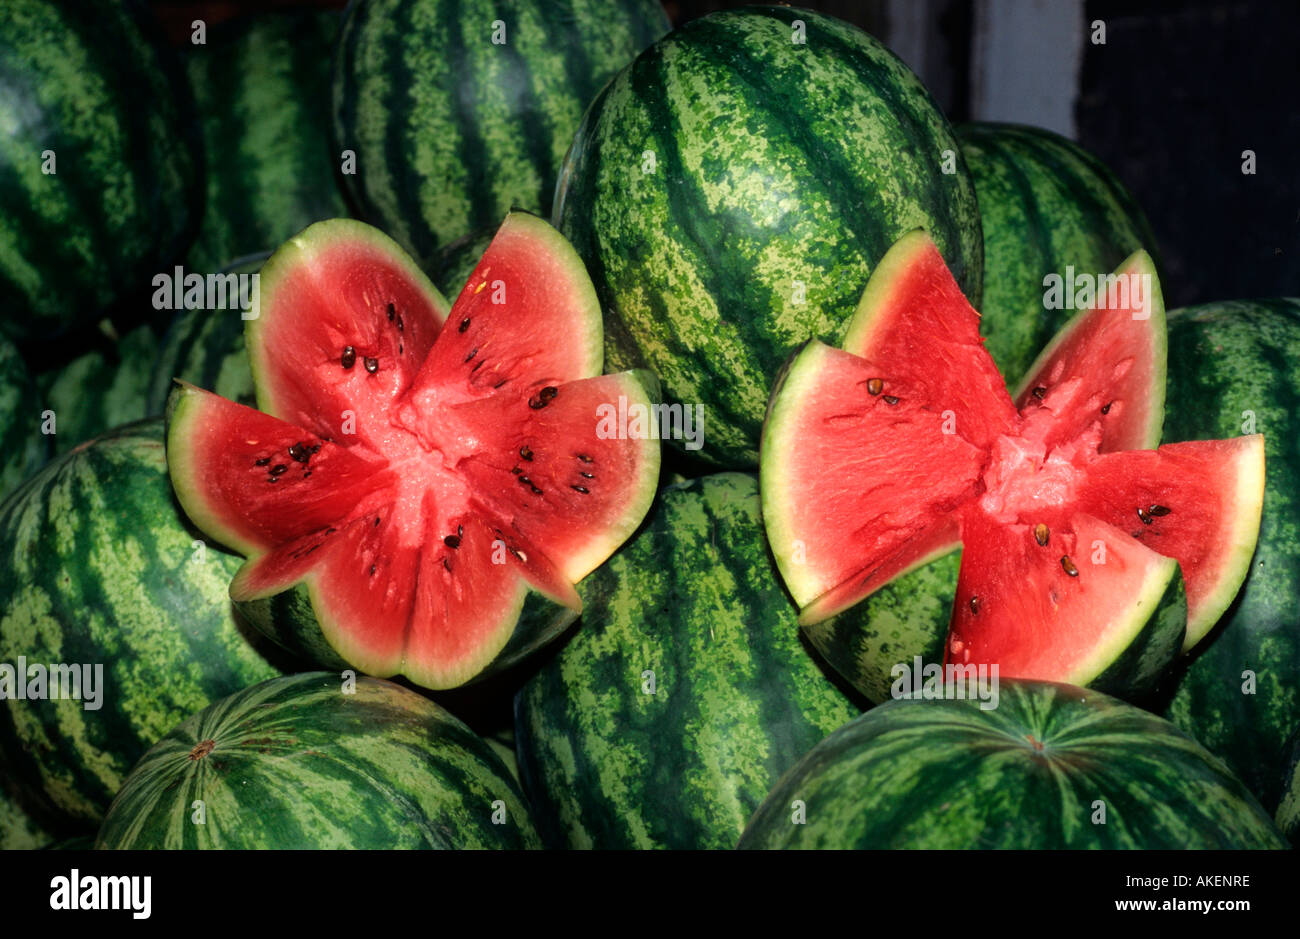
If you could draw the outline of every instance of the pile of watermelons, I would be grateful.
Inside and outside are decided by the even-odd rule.
[[[783,5],[713,13],[673,29],[656,0],[357,0],[346,10],[290,10],[192,24],[178,49],[139,3],[5,0],[0,23],[0,846],[195,847],[1283,847],[1299,828],[1300,604],[1300,299],[1233,300],[1165,313],[1157,247],[1140,209],[1107,167],[1067,139],[1026,126],[950,125],[915,75],[874,37],[828,16]]]

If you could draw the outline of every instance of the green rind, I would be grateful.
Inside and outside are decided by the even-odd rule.
[[[1124,258],[1140,248],[1156,254],[1155,238],[1145,217],[1134,198],[1102,162],[1070,140],[1043,129],[1014,124],[972,123],[953,127],[975,184],[983,227],[984,267],[981,334],[1004,376],[1013,383],[1025,373],[1039,351],[1067,320],[1073,311],[1044,309],[1045,277],[1053,273],[1065,277],[1067,264],[1077,273],[1096,275],[1112,272]]]
[[[158,339],[149,325],[140,325],[116,341],[105,342],[102,347],[87,352],[65,365],[43,383],[42,408],[53,412],[54,420],[53,448],[56,455],[66,453],[75,446],[118,426],[161,413],[150,406],[146,396],[159,346]]]
[[[706,406],[705,458],[722,467],[747,468],[757,465],[760,427],[773,378],[791,350],[812,336],[838,343],[874,266],[901,235],[918,227],[929,231],[973,303],[979,304],[982,258],[979,215],[973,185],[949,125],[917,78],[881,44],[847,23],[806,10],[760,6],[693,19],[639,56],[604,89],[586,114],[560,175],[554,220],[586,260],[607,314],[607,359],[613,369],[644,365],[659,374],[670,402]],[[805,24],[806,44],[792,43],[796,18]],[[942,171],[949,153],[954,173]]]
[[[669,22],[658,0],[520,0],[507,4],[473,0],[373,0],[351,4],[340,37],[333,78],[335,152],[353,151],[356,173],[343,175],[355,204],[424,264],[438,247],[470,230],[495,225],[515,206],[535,213],[549,211],[561,163],[586,106],[604,83],[639,51],[668,31]],[[492,41],[499,21],[504,27],[504,43]]]
[[[1294,421],[1300,410],[1300,298],[1221,302],[1178,310],[1169,315],[1169,381],[1164,432],[1168,440],[1226,438],[1256,430],[1265,436],[1266,480],[1260,532],[1251,568],[1235,602],[1203,642],[1185,673],[1174,677],[1165,715],[1230,765],[1270,809],[1277,805],[1287,737],[1300,722],[1300,440]]]
[[[243,637],[227,596],[227,586],[240,560],[208,544],[185,521],[173,498],[164,458],[161,420],[150,420],[120,428],[50,463],[0,506],[0,661],[16,665],[20,655],[30,663],[103,665],[103,703],[99,710],[84,710],[80,701],[9,700],[0,709],[0,764],[23,788],[23,798],[48,804],[61,819],[97,823],[134,762],[181,718],[244,686],[278,673]]]
[[[207,274],[234,258],[272,248],[315,221],[349,214],[335,179],[338,157],[331,149],[329,93],[331,57],[342,19],[336,11],[302,11],[255,14],[213,28],[204,45],[190,47],[185,65],[200,115],[207,168],[206,206],[200,230],[187,256],[188,269]]]
[[[255,407],[255,391],[245,343],[245,323],[239,310],[231,309],[216,310],[184,309],[177,312],[163,339],[162,346],[153,367],[147,398],[149,414],[164,413],[175,379],[180,379],[231,400]],[[232,261],[221,270],[221,274],[256,274],[270,255],[266,251]]]
[[[1141,631],[1101,673],[1085,683],[1091,688],[1120,697],[1130,697],[1147,694],[1167,671],[1181,650],[1188,620],[1185,584],[1179,568],[1174,564],[1174,570]]]
[[[113,300],[134,289],[143,289],[154,272],[174,258],[191,232],[200,206],[202,157],[187,83],[161,40],[143,3],[127,0],[69,4],[32,0],[7,0],[0,8],[0,180],[0,331],[21,339],[45,339],[94,321]],[[54,151],[55,172],[46,174],[45,151]]]
[[[495,235],[495,229],[484,229],[468,234],[438,249],[430,266],[430,278],[441,293],[452,302],[456,300]]]
[[[798,637],[794,608],[784,594],[763,540],[757,486],[752,476],[724,473],[661,489],[657,507],[636,537],[578,586],[585,606],[581,624],[566,645],[523,687],[516,700],[516,733],[521,773],[548,843],[578,848],[731,848],[747,819],[782,772],[823,736],[855,715],[859,709],[825,676]],[[647,671],[653,672],[654,694],[647,694]]]
[[[424,697],[385,681],[315,672],[266,681],[227,697],[184,721],[148,752],[127,778],[95,840],[102,849],[472,849],[541,847],[521,790],[494,752],[455,717]],[[203,824],[195,824],[195,802],[202,802]],[[212,749],[196,758],[194,749],[210,740]]]
[[[0,335],[0,501],[40,467],[48,455],[50,447],[48,437],[40,431],[43,420],[39,394],[20,352],[10,341]]]
[[[877,707],[830,736],[787,773],[752,819],[739,845],[743,848],[1107,849],[1206,849],[1281,848],[1287,845],[1261,806],[1224,764],[1161,718],[1094,691],[1050,683],[1002,681],[996,709],[980,710],[978,700],[899,700]],[[795,825],[796,799],[803,806],[804,822]]]

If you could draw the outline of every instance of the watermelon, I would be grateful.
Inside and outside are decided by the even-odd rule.
[[[1300,725],[1297,725],[1297,730],[1285,747],[1287,755],[1280,790],[1282,794],[1276,816],[1278,827],[1295,845],[1300,846]]]
[[[313,672],[270,680],[238,692],[186,719],[149,750],[125,781],[98,834],[95,847],[111,849],[283,849],[532,848],[541,846],[519,786],[487,745],[447,711],[416,693],[386,681]]]
[[[112,428],[161,413],[161,409],[151,409],[146,401],[146,393],[151,377],[151,371],[158,352],[158,338],[148,324],[137,326],[119,339],[106,337],[93,348],[55,371],[37,378],[42,388],[42,408],[53,412],[55,433],[52,440],[55,453],[60,454]]]
[[[495,230],[483,229],[468,234],[444,246],[438,250],[429,268],[430,278],[439,291],[448,296],[457,296],[471,275],[495,234]]]
[[[1121,183],[1100,160],[1070,140],[1043,129],[1015,124],[973,123],[954,127],[975,186],[982,218],[984,263],[981,332],[997,366],[1010,382],[1021,378],[1039,351],[1073,313],[1068,308],[1046,309],[1045,300],[1052,275],[1062,278],[1109,273],[1136,250],[1155,251],[1155,239],[1142,210]]]
[[[178,378],[243,404],[254,405],[256,398],[244,338],[243,310],[190,308],[179,310],[165,334],[156,360],[152,365],[147,400],[149,412],[163,414],[169,396]],[[269,256],[268,251],[233,260],[219,271],[221,275],[250,275],[258,272]]]
[[[1165,715],[1230,765],[1270,809],[1277,805],[1287,737],[1300,722],[1300,483],[1300,440],[1293,426],[1300,409],[1300,298],[1212,303],[1176,311],[1169,317],[1169,386],[1164,434],[1177,438],[1201,439],[1263,432],[1266,443],[1267,473],[1258,546],[1241,594],[1184,674],[1173,676]]]
[[[38,392],[19,349],[0,334],[0,501],[38,468],[47,456],[49,448],[48,437],[41,432],[43,417]]]
[[[420,261],[428,264],[436,249],[466,232],[495,225],[513,207],[536,213],[550,210],[559,167],[585,109],[604,83],[639,51],[668,31],[669,23],[658,0],[515,0],[507,5],[488,0],[360,0],[351,5],[340,38],[333,79],[333,123],[337,154],[354,156],[353,172],[345,164],[343,178],[356,205]]]
[[[704,408],[703,455],[717,466],[743,469],[757,465],[759,435],[771,382],[789,353],[808,337],[840,338],[869,274],[898,237],[919,226],[931,232],[969,295],[979,300],[982,257],[979,214],[974,190],[951,128],[915,75],[879,42],[847,23],[806,10],[767,7],[717,13],[687,23],[643,53],[605,88],[586,115],[562,170],[554,208],[556,223],[585,259],[609,318],[609,360],[618,368],[645,366],[658,373],[671,403]]]
[[[815,646],[867,696],[882,701],[918,655],[965,669],[998,668],[1001,676],[1069,682],[1132,696],[1150,691],[1177,653],[1195,647],[1230,604],[1247,573],[1259,528],[1264,486],[1264,444],[1261,435],[1156,446],[1163,416],[1166,338],[1159,284],[1148,256],[1139,251],[1122,265],[1096,305],[1079,312],[1044,349],[1015,396],[1008,394],[977,332],[979,320],[929,237],[919,231],[902,238],[873,274],[840,350],[812,340],[794,358],[775,391],[763,436],[763,514],[773,552]]]
[[[312,226],[277,251],[261,271],[260,314],[245,331],[260,412],[185,384],[169,404],[168,461],[182,507],[204,532],[248,557],[229,590],[256,626],[289,649],[331,667],[345,663],[380,677],[401,673],[425,688],[450,688],[506,667],[559,634],[582,608],[574,586],[632,533],[653,499],[660,451],[641,421],[624,425],[602,412],[649,411],[653,377],[631,372],[602,377],[601,313],[588,278],[569,244],[540,218],[510,214],[449,313],[437,290],[391,239],[363,223],[335,219]]]
[[[548,843],[577,848],[733,848],[748,819],[780,775],[825,735],[854,717],[860,709],[825,676],[797,635],[794,608],[786,598],[764,544],[757,481],[747,474],[724,473],[666,487],[643,530],[579,587],[585,605],[581,625],[568,643],[522,688],[515,705],[521,773]]]
[[[0,6],[0,73],[5,91],[0,101],[0,271],[0,331],[20,339],[43,339],[97,320],[100,311],[130,289],[144,289],[152,275],[179,253],[201,206],[201,154],[187,86],[170,54],[162,46],[143,4],[125,0],[70,4],[39,0],[8,0]]]
[[[231,258],[271,249],[314,221],[348,214],[335,177],[338,159],[330,143],[330,62],[342,17],[336,12],[303,10],[256,14],[220,24],[209,33],[206,44],[191,47],[185,63],[200,115],[207,168],[206,206],[199,232],[186,260],[189,267],[204,274],[215,271]]]
[[[0,786],[0,851],[37,849],[49,844],[55,840],[42,824],[28,813],[16,797],[5,791],[4,787]]]
[[[59,819],[82,824],[97,824],[133,763],[179,720],[216,699],[278,673],[244,638],[225,591],[240,563],[187,527],[173,500],[166,473],[162,422],[156,419],[122,427],[51,462],[0,505],[0,727],[0,768],[22,786],[24,799],[50,807]],[[52,665],[102,667],[102,678],[93,680],[100,707],[87,710],[93,696],[83,688],[83,700],[18,698],[19,690]],[[54,689],[41,678],[46,694]]]
[[[994,708],[977,699],[897,699],[872,710],[835,732],[811,751],[780,782],[753,817],[740,842],[740,848],[1103,849],[1210,849],[1283,848],[1286,843],[1262,808],[1224,764],[1163,719],[1101,693],[1058,683],[1003,681]]]

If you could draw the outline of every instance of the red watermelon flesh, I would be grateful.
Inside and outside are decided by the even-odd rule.
[[[776,560],[807,626],[842,613],[909,570],[960,547],[962,559],[944,653],[949,663],[998,665],[1000,676],[1088,683],[1170,625],[1162,606],[1181,576],[1186,596],[1186,629],[1177,623],[1184,651],[1201,639],[1226,608],[1246,574],[1258,529],[1263,485],[1262,437],[1156,446],[1163,414],[1165,355],[1163,308],[1150,260],[1140,251],[1117,270],[1131,295],[1107,294],[1067,324],[1036,362],[1013,401],[978,335],[979,322],[929,238],[918,231],[899,241],[874,272],[840,350],[812,341],[789,364],[774,394],[764,432],[761,478],[765,520]]]
[[[183,384],[171,404],[167,456],[174,485],[185,511],[208,534],[248,555],[231,586],[232,598],[244,604],[303,589],[322,638],[344,662],[375,675],[404,674],[426,687],[453,687],[502,664],[502,650],[531,649],[551,636],[518,635],[530,627],[521,612],[533,592],[563,609],[543,622],[551,634],[572,620],[582,606],[573,586],[622,543],[648,510],[658,475],[658,441],[598,434],[598,409],[626,401],[648,407],[653,379],[640,372],[601,376],[603,340],[599,308],[585,270],[563,237],[538,218],[516,213],[507,219],[449,313],[437,291],[391,240],[361,223],[337,219],[312,226],[280,249],[261,271],[260,314],[246,329],[260,412]]]

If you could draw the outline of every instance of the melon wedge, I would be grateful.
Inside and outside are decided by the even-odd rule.
[[[1226,609],[1247,573],[1258,531],[1264,479],[1262,437],[1171,444],[1155,449],[1163,416],[1165,345],[1163,300],[1149,257],[1139,251],[1099,284],[1096,304],[1072,318],[1041,354],[1012,397],[979,338],[978,320],[929,237],[918,230],[898,241],[874,272],[839,350],[812,340],[793,357],[775,387],[763,432],[761,482],[765,523],[773,553],[811,641],[855,686],[877,701],[885,695],[893,668],[925,653],[961,665],[997,665],[1001,677],[1064,681],[1132,695],[1149,689],[1177,653],[1193,648]],[[905,594],[945,589],[946,616]],[[901,629],[896,612],[925,609]]]
[[[622,544],[648,511],[658,477],[658,440],[602,434],[601,409],[650,408],[656,382],[642,371],[603,376],[600,309],[584,268],[566,241],[542,220],[516,212],[506,219],[452,309],[390,238],[359,222],[335,220],[314,224],[275,253],[263,269],[259,316],[245,329],[260,411],[180,382],[169,405],[168,462],[176,494],[189,516],[205,533],[247,555],[229,590],[252,622],[294,653],[332,667],[344,663],[377,676],[401,674],[428,688],[451,688],[507,666],[550,640],[575,619],[582,605],[574,586]]]

